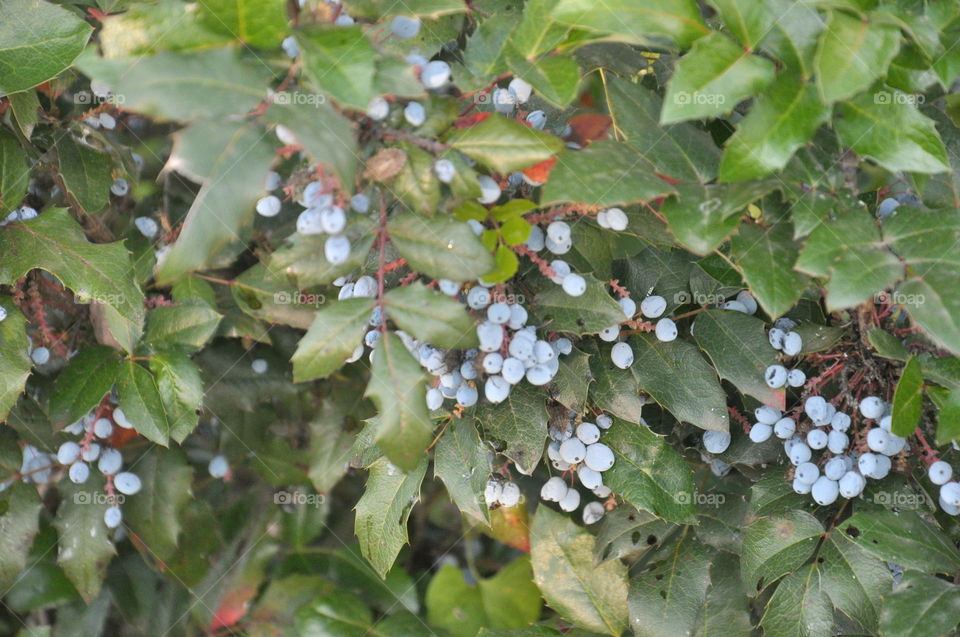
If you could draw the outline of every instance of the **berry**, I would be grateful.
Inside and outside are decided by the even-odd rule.
[[[526,120],[533,128],[540,130],[544,130],[547,118],[543,110],[536,110],[531,112],[527,115]]]
[[[827,407],[828,403],[822,396],[811,396],[804,402],[804,410],[808,417],[815,422],[823,420],[828,412]]]
[[[425,108],[418,102],[413,101],[407,104],[404,110],[404,118],[412,126],[417,127],[424,123],[426,116]]]
[[[141,487],[141,481],[137,475],[129,472],[120,472],[114,478],[114,487],[120,492],[126,495],[133,495],[140,491]]]
[[[219,479],[225,477],[229,472],[229,463],[226,457],[221,454],[217,454],[208,462],[208,472],[211,477]]]
[[[796,467],[795,474],[796,479],[808,484],[813,484],[820,476],[820,471],[816,464],[809,462],[805,462],[800,464]]]
[[[615,366],[621,369],[627,369],[634,363],[634,353],[628,343],[624,342],[620,342],[615,344],[611,350],[611,360]]]
[[[358,213],[364,214],[369,211],[370,204],[370,200],[368,196],[362,193],[358,193],[351,198],[351,208]]]
[[[105,418],[99,418],[94,423],[93,427],[94,435],[99,438],[104,439],[109,438],[113,431],[113,426],[109,419]]]
[[[867,444],[871,451],[878,453],[882,453],[888,442],[889,433],[884,430],[879,428],[872,428],[867,435]]]
[[[500,372],[505,381],[512,385],[519,383],[525,376],[527,372],[525,365],[521,360],[513,357],[509,357],[503,361]]]
[[[605,414],[602,414],[596,417],[596,423],[598,427],[605,430],[610,428],[612,426],[613,422],[611,417]]]
[[[814,500],[822,506],[829,505],[836,501],[839,493],[839,487],[838,482],[822,476],[816,480],[811,489],[811,494]]]
[[[833,430],[829,432],[827,446],[830,452],[836,454],[841,454],[846,450],[849,443],[849,438],[845,433]]]
[[[279,198],[273,195],[269,195],[258,200],[256,204],[256,212],[264,217],[274,217],[281,211],[281,202]]]
[[[738,301],[734,300],[724,302],[721,307],[726,310],[730,311],[734,311],[746,314],[748,313],[746,306]]]
[[[789,458],[792,464],[796,466],[810,460],[812,454],[809,446],[803,442],[798,441],[792,445],[788,453]]]
[[[791,438],[794,434],[796,430],[796,424],[794,420],[788,417],[784,417],[777,421],[774,426],[774,432],[777,437],[785,440]]]
[[[258,374],[262,374],[266,372],[268,368],[268,364],[266,360],[262,359],[255,359],[251,364],[251,368],[254,373]]]
[[[602,484],[602,477],[601,473],[585,465],[581,465],[577,468],[578,478],[585,488],[593,490],[601,486]]]
[[[845,432],[849,429],[851,422],[850,416],[841,412],[836,412],[831,419],[831,426],[834,431]]]
[[[676,339],[678,335],[678,330],[673,320],[669,318],[661,318],[657,323],[655,327],[655,334],[658,339],[663,342],[670,342]]]
[[[96,443],[92,443],[81,451],[81,459],[86,462],[91,462],[95,461],[99,458],[101,451],[101,446]]]
[[[436,89],[442,87],[449,81],[451,74],[451,70],[448,64],[443,61],[436,60],[426,64],[421,72],[420,79],[422,84],[429,89]]]
[[[69,465],[76,461],[79,457],[80,453],[80,447],[76,442],[68,441],[61,444],[57,452],[57,460],[60,464]]]
[[[122,454],[117,450],[112,448],[108,448],[103,450],[98,461],[98,469],[102,474],[107,475],[116,474],[122,467]]]
[[[752,294],[748,290],[743,290],[737,294],[736,300],[746,307],[746,313],[752,315],[756,313],[758,309],[758,305],[756,300]]]
[[[469,407],[475,405],[478,399],[478,392],[476,388],[466,384],[462,384],[457,390],[455,396],[457,403],[464,407]]]
[[[389,113],[389,104],[385,98],[377,96],[373,98],[368,105],[366,112],[366,115],[371,119],[375,121],[380,121],[386,118]]]
[[[872,477],[877,472],[879,456],[868,452],[860,455],[857,461],[858,468],[861,474],[868,477]]]
[[[893,456],[900,453],[906,445],[906,439],[888,432],[888,435],[886,443],[881,451],[886,456]]]
[[[846,498],[851,498],[856,497],[865,489],[866,482],[864,478],[861,474],[854,471],[847,471],[838,482],[839,494]]]
[[[844,476],[847,471],[846,463],[842,457],[834,457],[827,461],[827,462],[824,466],[824,475],[832,480],[839,480]]]
[[[122,512],[119,506],[114,505],[107,508],[104,512],[103,519],[106,526],[111,529],[119,526],[122,521]]]
[[[33,362],[37,365],[44,365],[49,361],[50,357],[50,352],[48,348],[40,346],[32,350],[31,355]]]
[[[612,467],[615,461],[615,457],[611,449],[603,443],[597,442],[586,447],[586,456],[584,461],[587,466],[595,471],[602,472],[606,471]]]
[[[521,329],[525,326],[528,319],[528,314],[526,310],[522,305],[515,304],[510,306],[510,318],[507,324],[510,329],[517,330]]]
[[[492,92],[491,99],[496,112],[504,114],[508,114],[512,112],[517,99],[508,89],[498,88]]]
[[[556,353],[554,351],[552,346],[548,342],[541,340],[537,340],[534,344],[533,357],[539,364],[547,364],[556,357]]]
[[[322,228],[320,211],[316,209],[311,208],[301,212],[298,216],[296,224],[296,229],[299,234],[306,235],[311,235],[320,234],[323,232]]]
[[[505,324],[510,320],[511,314],[510,308],[506,303],[500,302],[491,304],[487,309],[487,317],[490,322],[497,324]]]
[[[496,202],[499,198],[501,194],[501,188],[492,178],[486,175],[480,175],[476,178],[481,189],[481,195],[478,200],[484,204],[491,204]]]
[[[292,36],[288,36],[283,40],[281,45],[285,53],[291,58],[296,58],[299,54],[299,50],[294,37]]]
[[[532,86],[527,82],[521,79],[514,77],[508,85],[508,91],[510,91],[514,97],[517,103],[521,104],[525,103],[530,99],[532,92]]]
[[[814,429],[809,431],[806,438],[806,442],[809,447],[816,450],[822,449],[827,446],[829,437],[827,433],[819,429]]]
[[[116,178],[113,182],[110,188],[110,192],[116,196],[121,197],[125,196],[129,191],[129,185],[127,181],[122,178]]]
[[[803,386],[806,381],[806,375],[801,369],[794,369],[789,371],[787,379],[787,384],[791,387],[798,388]]]
[[[597,442],[600,438],[600,430],[595,423],[583,422],[576,428],[576,436],[586,445],[590,445]]]
[[[433,168],[438,179],[443,183],[448,184],[452,182],[456,174],[456,168],[452,161],[445,159],[440,159],[435,162]]]
[[[492,403],[499,403],[504,401],[509,396],[511,385],[504,380],[501,376],[494,375],[488,377],[484,385],[484,394],[488,401]]]
[[[497,374],[501,372],[503,366],[504,360],[503,356],[497,352],[491,352],[484,356],[481,363],[484,370],[487,374]]]
[[[501,505],[507,507],[511,507],[515,506],[519,503],[521,492],[518,485],[511,481],[509,481],[504,483],[498,500]]]
[[[541,487],[540,498],[546,501],[559,502],[566,494],[569,489],[561,477],[553,476]]]
[[[431,388],[427,390],[425,398],[428,409],[432,411],[441,408],[443,404],[444,397],[440,390],[436,388]]]
[[[768,339],[771,346],[777,350],[782,350],[784,338],[786,334],[782,329],[776,328],[772,328],[768,333]]]
[[[467,305],[472,309],[477,310],[482,309],[488,306],[492,299],[489,290],[481,286],[476,286],[471,288],[467,295]]]
[[[777,389],[782,388],[786,382],[788,374],[786,368],[781,365],[771,365],[766,369],[765,376],[765,382],[770,388]]]
[[[76,462],[71,465],[68,472],[69,478],[74,484],[82,484],[86,482],[90,474],[89,466],[83,462]]]
[[[884,199],[877,208],[877,216],[883,219],[890,216],[900,204],[894,197],[889,197]]]
[[[875,396],[868,396],[859,402],[859,409],[864,418],[871,419],[878,419],[883,415],[884,407],[883,401],[879,398]]]
[[[571,240],[571,230],[569,225],[562,221],[554,221],[549,224],[546,229],[547,237],[557,243],[565,243]]]
[[[522,331],[515,334],[508,347],[508,351],[510,355],[523,361],[532,360],[535,341],[532,336],[530,336],[528,332]]]
[[[960,514],[960,507],[955,506],[946,502],[941,496],[938,501],[940,506],[943,511],[949,515],[954,516]]]
[[[784,336],[782,349],[783,353],[789,356],[794,356],[800,353],[803,344],[801,336],[795,332],[787,332],[785,336]]]
[[[718,454],[723,453],[729,447],[731,440],[730,434],[725,432],[711,431],[705,431],[703,435],[703,441],[704,447],[710,454]]]
[[[576,464],[583,461],[586,457],[587,449],[583,442],[578,438],[573,437],[562,442],[559,449],[560,456],[563,461],[572,464]]]
[[[949,481],[941,486],[940,491],[940,498],[945,502],[955,507],[960,507],[960,482],[954,481]]]
[[[502,326],[489,321],[485,321],[477,326],[476,330],[479,341],[479,349],[484,352],[494,352],[500,349],[504,336],[504,331]],[[516,339],[510,344],[512,346]]]
[[[391,23],[391,30],[394,36],[400,39],[410,39],[416,36],[420,30],[421,22],[418,17],[396,16]]]
[[[637,306],[635,302],[631,298],[627,297],[623,297],[618,301],[627,319],[631,319],[635,315],[637,311]]]
[[[936,485],[942,485],[948,482],[952,476],[952,468],[950,464],[942,460],[938,460],[929,466],[928,471],[928,476],[932,483]]]
[[[666,299],[664,297],[656,295],[648,296],[641,301],[640,310],[643,315],[648,318],[659,318],[665,312],[667,305]]]
[[[324,232],[332,235],[341,233],[346,225],[346,216],[342,208],[335,206],[329,206],[321,209],[320,216],[320,222]]]
[[[582,517],[584,524],[591,525],[602,519],[605,513],[605,509],[602,503],[594,501],[585,505],[582,513]]]
[[[614,324],[600,331],[598,335],[600,339],[606,342],[612,342],[616,340],[619,336],[620,330],[620,324]]]
[[[779,410],[769,406],[764,405],[757,408],[754,413],[756,419],[759,423],[773,425],[781,418],[782,414]]]
[[[771,425],[762,423],[756,423],[751,428],[749,435],[750,439],[755,443],[759,443],[767,441],[773,435],[773,428]]]
[[[502,483],[496,480],[488,480],[488,481],[484,490],[484,498],[488,507],[495,505],[500,499],[503,489]]]
[[[792,485],[793,490],[798,494],[805,495],[810,493],[812,488],[812,484],[803,482],[798,479],[799,478],[794,478]]]

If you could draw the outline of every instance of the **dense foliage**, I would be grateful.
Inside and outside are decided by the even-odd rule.
[[[282,0],[0,0],[0,401],[0,633],[28,635],[595,635],[946,635],[960,623],[960,485],[952,479],[960,430],[960,112],[960,2],[909,0],[363,0],[286,2]]]

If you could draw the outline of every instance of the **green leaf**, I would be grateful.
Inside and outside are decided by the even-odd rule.
[[[887,250],[882,241],[876,225],[865,210],[851,209],[831,220],[823,223],[812,232],[796,264],[796,269],[815,276],[831,277],[826,286],[827,294],[826,301],[828,312],[854,306],[893,284],[902,275],[902,266],[896,257]]]
[[[103,480],[94,470],[85,484],[77,485],[67,480],[60,483],[58,489],[62,497],[54,524],[59,533],[57,562],[83,598],[88,603],[98,595],[106,575],[107,566],[117,551],[108,536],[108,530],[103,520],[104,513],[108,506],[107,499],[102,492]]]
[[[422,460],[425,451],[431,440],[434,427],[429,415],[425,397],[427,376],[396,334],[390,331],[379,340],[373,359],[370,380],[364,394],[376,404],[380,417],[380,421],[375,440],[391,462],[405,471],[413,470]]]
[[[655,552],[672,533],[677,525],[659,519],[655,515],[628,507],[618,507],[606,513],[599,524],[595,549],[595,557],[598,562],[617,559],[631,559],[643,556],[645,552]]]
[[[207,28],[197,18],[196,5],[183,3],[176,0],[165,0],[156,3],[146,4],[137,3],[129,5],[124,12],[111,14],[101,19],[102,29],[99,34],[98,43],[105,58],[120,58],[128,56],[154,55],[160,51],[186,51],[204,49],[229,44],[234,38],[231,34],[221,35]],[[135,33],[139,37],[129,37]],[[106,3],[100,2],[101,8]]]
[[[193,471],[184,452],[178,448],[164,449],[155,447],[139,457],[135,469],[143,488],[123,505],[124,520],[148,550],[151,557],[157,560],[165,561],[175,555],[183,527],[181,520],[184,508],[193,496],[191,489]]]
[[[333,488],[351,465],[351,449],[357,434],[350,430],[353,418],[352,408],[355,400],[355,396],[345,396],[341,399],[324,400],[310,424],[310,464],[308,474],[315,489],[321,493],[327,493]]]
[[[158,283],[168,283],[191,271],[217,265],[229,260],[245,247],[245,237],[249,237],[254,215],[254,204],[264,193],[264,186],[274,155],[272,145],[265,140],[261,127],[250,124],[217,123],[202,122],[180,131],[180,140],[194,138],[193,144],[212,135],[214,140],[224,140],[226,145],[217,147],[215,160],[200,173],[203,185],[190,207],[178,238],[158,268],[156,275]],[[192,161],[192,157],[180,158],[175,151],[169,165],[179,170],[178,161]]]
[[[604,284],[588,274],[582,275],[586,282],[586,291],[580,296],[575,297],[567,294],[560,285],[553,285],[537,294],[537,302],[536,313],[551,330],[556,331],[569,332],[580,335],[587,334],[595,334],[612,325],[618,324],[625,320],[622,308],[607,292]]]
[[[805,285],[804,277],[793,269],[798,253],[789,224],[776,224],[766,229],[754,224],[744,223],[732,240],[732,254],[741,270],[750,290],[766,313],[772,318],[778,318],[788,311],[799,300]]]
[[[211,308],[200,305],[181,305],[154,308],[149,312],[145,340],[151,345],[157,347],[185,346],[195,349],[201,349],[214,334],[222,316]]]
[[[110,392],[121,371],[120,359],[114,349],[104,346],[83,347],[59,375],[49,405],[49,414],[52,422],[58,429],[78,420],[97,406],[106,394]]]
[[[507,246],[503,245],[498,245],[494,254],[495,268],[481,278],[485,283],[501,283],[510,279],[517,273],[519,266],[519,260],[515,253]]]
[[[43,505],[34,485],[18,481],[13,483],[0,497],[0,509],[3,513],[0,517],[0,528],[3,532],[0,536],[0,585],[8,592],[15,581],[26,573],[29,554],[39,527],[39,515]]]
[[[154,353],[150,358],[150,369],[156,378],[157,388],[170,425],[170,437],[180,444],[197,427],[199,417],[198,413],[202,404],[204,393],[203,381],[196,365],[186,353],[174,350]]]
[[[610,354],[607,347],[602,352],[594,348],[589,351],[590,370],[594,381],[589,390],[591,398],[599,408],[631,423],[639,423],[645,399],[641,397],[638,383],[631,370],[621,370],[608,363]]]
[[[123,363],[117,382],[117,391],[119,398],[119,404],[128,420],[141,435],[160,445],[167,446],[170,433],[170,427],[156,382],[152,374],[131,359]]]
[[[769,6],[778,19],[774,21],[762,44],[762,48],[784,63],[793,70],[800,72],[804,78],[809,79],[815,74],[814,57],[824,22],[816,7],[787,0],[767,0],[763,3]]]
[[[903,438],[913,434],[919,422],[923,406],[923,379],[920,362],[916,357],[910,357],[903,369],[897,384],[893,402],[892,421],[891,432]]]
[[[551,14],[555,3],[551,0],[531,0],[523,4],[523,15],[513,31],[509,41],[515,52],[528,59],[533,59],[545,53],[551,52],[561,44],[570,31],[570,27],[556,22]],[[511,18],[511,25],[516,21]],[[487,20],[484,24],[491,21]]]
[[[957,619],[960,614],[960,587],[947,581],[927,574],[914,571],[906,571],[901,582],[883,599],[883,609],[880,624],[882,634],[906,637],[924,637],[936,635],[947,635],[956,629]]]
[[[403,545],[408,542],[407,523],[412,507],[419,498],[420,487],[426,471],[426,457],[408,473],[404,473],[386,459],[382,457],[371,465],[365,490],[356,506],[355,532],[360,543],[361,552],[381,577],[385,578]]]
[[[739,125],[735,134],[728,140],[720,167],[720,180],[725,181],[739,181],[759,178],[785,167],[796,150],[810,140],[816,130],[830,118],[830,108],[822,103],[815,87],[792,74],[782,73],[765,92],[758,96],[748,114]]]
[[[756,94],[768,86],[774,79],[774,65],[768,60],[745,51],[724,34],[715,32],[696,41],[690,52],[679,60],[667,88],[660,119],[662,125],[692,119],[717,116],[729,112],[740,102]]]
[[[827,104],[849,98],[866,89],[877,79],[885,74],[889,64],[898,53],[900,46],[900,30],[895,26],[867,20],[839,11],[830,11],[825,29],[820,38],[814,62],[814,72],[821,97]]]
[[[19,206],[27,191],[30,172],[26,157],[17,140],[13,135],[4,130],[0,130],[0,212],[6,218],[6,213]]]
[[[824,531],[820,522],[810,514],[800,510],[788,512],[759,518],[747,527],[742,546],[741,563],[743,581],[748,591],[759,591],[765,588],[784,575],[800,567],[812,554]]]
[[[93,29],[75,13],[62,7],[43,0],[0,0],[0,14],[5,18],[0,29],[0,96],[25,90],[51,79],[70,66],[85,46]]]
[[[500,234],[504,242],[509,246],[517,246],[527,241],[532,230],[531,224],[521,217],[515,217],[509,219],[500,226]]]
[[[690,468],[680,454],[664,438],[652,432],[646,425],[629,423],[617,420],[603,437],[603,442],[611,448],[616,458],[614,466],[603,474],[604,483],[616,493],[638,509],[649,511],[662,519],[679,523],[693,523],[695,508],[693,503],[696,490]]]
[[[507,44],[511,42],[510,34],[517,25],[515,16],[505,13],[483,20],[467,40],[467,45],[464,54],[464,63],[467,69],[475,75],[482,78],[497,76],[507,70],[506,62]]]
[[[776,186],[778,182],[768,181],[753,181],[731,184],[679,184],[676,189],[676,195],[666,200],[661,207],[661,213],[666,217],[671,232],[690,250],[701,255],[707,255],[717,248],[736,227],[743,211],[751,202],[761,197]]]
[[[583,150],[566,150],[558,155],[558,159],[543,190],[541,206],[564,202],[580,202],[592,206],[607,206],[652,200],[673,192],[674,188],[656,176],[642,156],[632,145],[605,140],[592,143]]]
[[[474,321],[468,314],[463,304],[438,292],[429,289],[420,282],[415,282],[410,285],[393,289],[386,293],[384,300],[388,317],[398,326],[418,339],[446,349],[467,349],[476,345],[477,339]]]
[[[294,382],[298,382],[327,377],[341,367],[360,343],[367,328],[367,322],[374,305],[374,300],[365,298],[356,298],[343,300],[325,307],[316,313],[313,324],[301,340],[292,358]]]
[[[336,27],[313,28],[297,34],[297,42],[302,52],[305,73],[314,85],[342,105],[363,111],[375,95],[374,84],[376,61],[376,52],[360,26]]]
[[[320,284],[329,284],[338,277],[346,275],[363,264],[377,236],[375,232],[371,232],[371,223],[369,219],[358,216],[348,222],[345,234],[351,242],[351,252],[347,260],[339,265],[332,265],[326,260],[323,249],[326,237],[310,235],[295,235],[287,245],[272,253],[265,263],[270,272],[282,273],[293,279],[301,290]]]
[[[483,495],[490,471],[489,450],[480,438],[474,421],[469,418],[462,418],[453,421],[438,442],[434,455],[434,475],[443,482],[450,497],[462,513],[484,524],[489,524],[488,508]]]
[[[575,524],[565,515],[559,514],[544,506],[539,506],[531,526],[531,559],[535,581],[548,604],[565,619],[586,630],[609,635],[620,635],[627,627],[627,568],[616,559],[596,565],[593,557],[595,540],[587,530]]]
[[[548,431],[548,416],[545,405],[545,395],[535,387],[526,383],[520,383],[513,388],[506,400],[498,404],[482,403],[477,408],[477,419],[483,426],[486,439],[496,439],[505,442],[505,448],[501,453],[515,462],[523,474],[532,474],[541,458]]]
[[[774,592],[760,621],[765,635],[769,637],[828,637],[833,634],[834,619],[830,600],[823,588],[823,579],[817,564],[811,564],[787,576]]]
[[[158,119],[187,120],[205,119],[214,120],[227,116],[244,114],[252,110],[267,97],[267,82],[270,72],[262,63],[243,59],[235,49],[228,47],[194,52],[160,52],[155,55],[110,59],[98,58],[89,50],[78,61],[77,66],[85,74],[109,87],[118,100],[122,99],[125,110],[146,114]],[[256,184],[261,187],[263,180],[255,179]]]
[[[692,634],[698,615],[706,599],[710,580],[710,569],[713,556],[708,547],[698,543],[689,527],[685,527],[683,534],[651,569],[632,579],[628,600],[630,615],[630,625],[637,637],[659,637],[663,635],[677,635]]]
[[[508,49],[507,62],[513,74],[531,84],[541,98],[557,108],[565,108],[576,98],[579,90],[581,73],[576,61],[572,57],[561,55],[549,55],[536,60],[531,60],[514,49]]]
[[[734,384],[740,392],[754,397],[762,403],[781,410],[785,408],[785,391],[771,389],[764,381],[764,374],[767,368],[777,362],[776,351],[770,347],[765,337],[765,321],[740,312],[715,309],[703,312],[698,315],[691,330],[697,344],[709,357],[720,377]]]
[[[729,422],[726,406],[726,398],[713,369],[703,358],[695,345],[680,339],[670,342],[661,342],[651,335],[641,334],[629,340],[635,352],[635,361],[632,368],[640,389],[648,393],[655,401],[673,414],[678,420],[690,423],[702,429],[728,432]]]
[[[583,412],[587,399],[592,377],[589,365],[589,357],[586,353],[574,348],[570,354],[561,357],[556,375],[551,383],[546,386],[550,397],[569,409],[579,412]]]
[[[265,118],[268,122],[282,125],[292,132],[300,144],[315,162],[328,166],[334,170],[339,178],[341,186],[350,193],[353,189],[358,154],[354,128],[350,120],[339,113],[318,94],[281,93],[286,99],[281,103],[277,96],[266,111]]]
[[[896,512],[879,510],[857,513],[839,525],[839,529],[865,550],[883,560],[894,562],[908,568],[913,568],[934,573],[951,573],[960,566],[960,552],[950,539],[941,531],[923,520],[916,512],[903,510]]]
[[[711,0],[711,4],[716,8],[727,29],[749,50],[754,50],[780,17],[781,13],[775,13],[770,3],[753,0]]]
[[[92,213],[102,210],[109,202],[109,195],[112,182],[112,162],[110,156],[75,140],[69,135],[63,135],[56,144],[60,174],[66,189],[81,210]]]
[[[258,263],[234,279],[231,292],[237,306],[246,314],[255,319],[288,325],[300,329],[308,329],[312,323],[315,315],[315,310],[326,303],[326,295],[301,292],[283,272],[273,267]],[[325,260],[321,251],[319,258]]]
[[[214,32],[224,34],[256,47],[267,48],[278,45],[287,31],[286,4],[283,0],[199,0],[199,21]]]
[[[468,6],[461,0],[406,0],[402,6],[398,6],[391,0],[347,0],[352,15],[360,15],[373,18],[396,15],[415,16],[434,18],[466,11]]]
[[[840,141],[858,154],[869,157],[890,171],[907,171],[921,173],[937,173],[950,171],[947,154],[933,121],[922,115],[910,101],[909,97],[894,90],[863,94],[852,100],[839,105],[834,123]]]
[[[12,407],[16,404],[24,390],[27,379],[30,375],[33,363],[28,353],[26,331],[26,318],[9,297],[0,297],[0,305],[7,314],[6,318],[0,324],[0,422],[5,422]]]
[[[394,194],[406,203],[412,210],[427,216],[433,216],[440,203],[440,183],[433,170],[434,159],[430,154],[409,144],[400,145],[406,156],[406,160],[402,168],[393,180],[392,189]]]
[[[20,91],[22,92],[13,93],[7,96],[10,103],[17,126],[25,138],[30,139],[33,131],[39,120],[39,113],[41,107],[35,90]]]
[[[621,78],[610,77],[607,82],[607,96],[613,127],[619,138],[635,149],[654,165],[657,171],[678,180],[705,183],[715,179],[720,158],[720,152],[707,133],[688,123],[683,123],[660,127],[659,120],[663,101],[657,93],[639,84],[635,84]]]
[[[142,325],[144,316],[143,294],[131,275],[131,265],[129,255],[122,242],[106,244],[93,244],[87,241],[82,229],[64,208],[46,209],[39,217],[28,221],[8,224],[0,235],[0,254],[4,255],[0,268],[0,283],[12,284],[32,269],[37,268],[50,272],[72,290],[80,303],[93,301],[102,302],[116,310],[119,320],[137,332]]]
[[[869,630],[875,630],[882,606],[881,595],[889,591],[893,582],[890,570],[884,562],[871,555],[858,546],[843,533],[831,533],[820,550],[820,559],[821,585],[836,607]]]
[[[908,359],[909,355],[906,349],[899,339],[887,331],[881,328],[873,328],[868,333],[868,340],[879,356],[893,360],[904,361]]]
[[[523,169],[548,159],[563,149],[563,142],[556,136],[546,133],[499,115],[492,115],[477,125],[464,129],[453,135],[449,141],[450,146],[472,158],[482,165],[500,173],[507,173]]]
[[[671,41],[684,48],[709,32],[702,20],[698,6],[693,0],[609,0],[599,5],[588,0],[559,0],[553,7],[552,16],[557,22],[606,35],[613,35],[615,39],[637,44],[647,44],[653,41]]]
[[[388,225],[388,233],[391,241],[413,269],[436,278],[445,278],[456,281],[469,281],[484,275],[494,267],[493,258],[467,224],[447,217],[438,217],[428,220],[418,215],[404,214],[393,218]]]

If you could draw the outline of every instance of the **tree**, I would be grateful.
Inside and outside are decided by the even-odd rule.
[[[945,635],[960,623],[960,484],[952,479],[960,430],[960,197],[957,178],[960,4],[907,2],[448,0],[306,2],[219,0],[90,3],[0,0],[0,421],[0,578],[3,634],[502,635]]]

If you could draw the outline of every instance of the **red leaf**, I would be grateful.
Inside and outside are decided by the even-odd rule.
[[[469,128],[478,124],[491,116],[492,113],[474,113],[460,117],[457,119],[454,125],[457,129]]]
[[[568,138],[582,146],[586,146],[593,141],[606,138],[609,129],[612,123],[611,119],[608,115],[598,114],[583,114],[572,117],[568,122],[572,132]]]
[[[531,180],[540,183],[545,183],[548,179],[551,172],[557,161],[557,157],[555,156],[522,170],[523,174]]]

